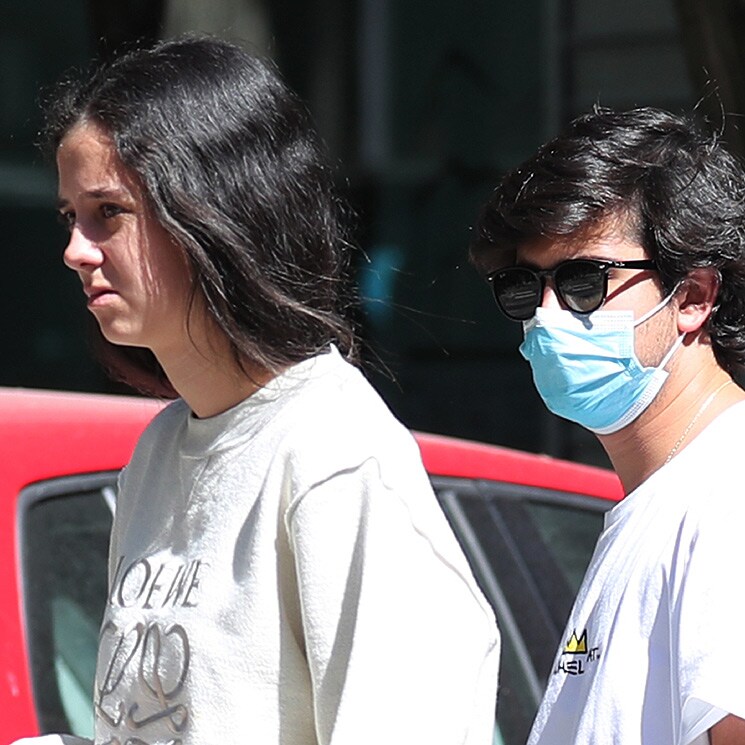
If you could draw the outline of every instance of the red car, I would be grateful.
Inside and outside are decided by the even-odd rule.
[[[0,389],[0,603],[0,745],[37,733],[66,732],[92,736],[92,695],[99,621],[105,600],[107,543],[115,495],[117,471],[128,461],[138,435],[162,404],[137,398]],[[486,445],[430,435],[417,435],[423,458],[443,508],[470,561],[483,590],[495,609],[503,638],[502,671],[495,741],[511,745],[524,742],[575,594],[602,525],[602,514],[622,495],[619,481],[609,471]]]

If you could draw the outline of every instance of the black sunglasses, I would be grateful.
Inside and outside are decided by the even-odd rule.
[[[487,280],[491,283],[494,296],[501,311],[511,320],[524,321],[532,318],[542,301],[546,276],[551,279],[557,295],[568,308],[576,313],[587,314],[599,309],[607,297],[608,273],[612,268],[646,269],[656,269],[656,262],[650,259],[623,261],[584,259],[570,259],[560,263],[552,269],[538,270],[523,266],[513,266],[500,269],[488,275]]]

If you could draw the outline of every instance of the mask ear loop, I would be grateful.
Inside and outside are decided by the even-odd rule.
[[[664,298],[661,302],[634,322],[635,327],[647,320],[664,307],[672,298],[681,286],[687,282],[689,278],[686,276],[677,282],[674,286],[670,294]],[[707,321],[708,322],[718,310],[720,306],[719,297],[722,281],[722,275],[719,267],[705,267],[714,270],[714,277],[716,285],[715,299]]]
[[[665,297],[658,304],[634,321],[634,327],[637,327],[653,316],[665,307],[672,299],[682,284],[684,280],[679,280],[674,286],[670,293]]]
[[[657,313],[669,303],[685,280],[678,281],[667,296],[663,300],[634,322],[634,327],[636,327]],[[686,333],[681,333],[661,361],[657,366],[657,370],[664,370],[667,364],[675,353],[680,347],[685,339]]]
[[[684,339],[685,339],[686,333],[681,333],[657,367],[659,369],[664,369],[674,354],[682,344]]]

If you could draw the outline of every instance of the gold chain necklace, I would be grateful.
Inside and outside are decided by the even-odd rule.
[[[675,444],[665,460],[665,464],[669,463],[677,452],[691,430],[701,416],[714,400],[719,393],[728,385],[733,382],[730,378],[710,394],[698,410],[685,429],[680,437]]]

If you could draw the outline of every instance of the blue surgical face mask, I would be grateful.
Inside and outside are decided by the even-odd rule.
[[[683,341],[682,333],[657,367],[645,367],[639,362],[634,349],[634,329],[663,308],[673,296],[674,292],[635,322],[632,311],[596,311],[587,315],[579,315],[567,310],[538,308],[534,317],[523,323],[524,339],[519,352],[530,362],[536,388],[550,411],[602,435],[616,432],[634,421],[654,400],[668,376],[665,366]]]

